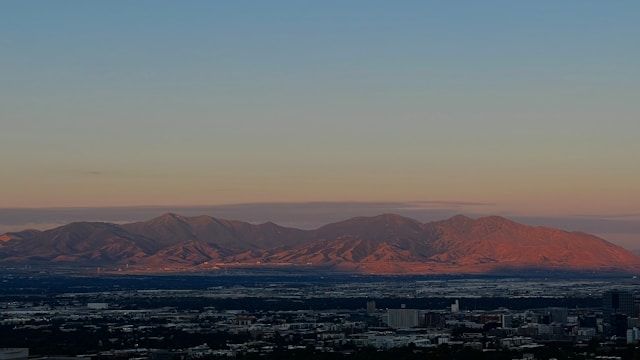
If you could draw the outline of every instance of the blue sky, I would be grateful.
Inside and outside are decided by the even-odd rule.
[[[640,200],[639,119],[640,77],[640,4],[636,1],[399,1],[54,1],[4,1],[0,5],[0,165],[5,172],[0,180],[0,207],[191,205],[264,202],[348,201],[464,201],[496,204],[492,211],[534,216],[638,214]]]

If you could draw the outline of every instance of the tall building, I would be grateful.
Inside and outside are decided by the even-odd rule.
[[[376,302],[373,300],[368,300],[366,304],[366,310],[368,314],[371,314],[376,312]]]
[[[608,335],[614,335],[621,338],[625,338],[628,328],[628,317],[623,314],[613,314],[610,319],[610,324],[609,331],[607,331]]]
[[[459,300],[454,300],[456,301],[452,304],[451,305],[451,312],[454,313],[458,313],[460,310]]]
[[[637,343],[640,338],[640,329],[639,329],[635,327],[627,330],[626,339],[627,337],[627,344],[633,344]]]
[[[501,317],[501,327],[504,328],[512,328],[513,326],[513,316],[510,314],[502,314]]]
[[[392,328],[410,328],[419,326],[419,310],[415,309],[409,309],[403,308],[401,309],[389,309],[387,314],[388,318],[388,326]]]
[[[634,298],[632,293],[628,291],[620,290],[613,290],[603,293],[603,306],[604,314],[606,318],[610,318],[614,314],[623,314],[631,317],[635,316]]]
[[[428,311],[424,313],[424,326],[430,328],[444,328],[446,325],[446,317],[444,313]]]
[[[549,323],[553,323],[566,324],[567,322],[568,312],[567,308],[559,307],[549,307],[547,310],[547,314],[549,317]]]

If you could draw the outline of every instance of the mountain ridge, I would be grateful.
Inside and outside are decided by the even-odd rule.
[[[500,269],[516,269],[535,268],[553,270],[608,271],[636,272],[640,270],[640,257],[623,248],[592,235],[545,227],[524,225],[500,216],[488,216],[474,219],[460,214],[445,220],[424,223],[395,214],[355,217],[309,230],[284,227],[271,222],[256,224],[241,221],[220,219],[206,215],[187,217],[172,213],[166,213],[149,220],[123,224],[113,224],[101,222],[77,222],[44,231],[27,230],[0,235],[0,264],[40,263],[49,265],[125,267],[131,271],[190,271],[213,270],[225,267],[317,267],[371,274],[430,274],[485,273]]]

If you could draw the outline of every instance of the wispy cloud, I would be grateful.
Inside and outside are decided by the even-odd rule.
[[[403,206],[397,208],[400,209],[430,209],[442,207],[451,207],[455,208],[468,207],[482,207],[493,206],[497,205],[496,203],[484,202],[478,202],[456,201],[416,201],[414,202],[408,202]]]
[[[636,218],[640,218],[640,212],[634,212],[636,213],[631,213],[609,214],[578,214],[574,215],[575,217],[584,218],[607,219],[623,219]]]

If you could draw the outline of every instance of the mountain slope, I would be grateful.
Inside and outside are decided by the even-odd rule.
[[[359,217],[324,226],[316,230],[310,231],[310,235],[313,240],[307,244],[285,251],[271,255],[267,260],[271,261],[316,264],[328,265],[350,263],[359,263],[371,261],[415,261],[426,260],[433,252],[432,240],[424,230],[424,225],[415,220],[392,214],[384,214],[379,216],[369,217]]]
[[[628,251],[592,235],[548,228],[527,226],[496,216],[473,219],[463,216],[457,216],[441,221],[424,223],[394,214],[387,214],[371,217],[358,217],[327,225],[314,230],[302,230],[284,227],[271,223],[258,224],[218,219],[208,216],[184,217],[174,214],[166,214],[148,221],[119,225],[103,223],[75,223],[45,231],[27,231],[0,235],[0,263],[42,262],[87,265],[103,264],[116,266],[126,264],[132,269],[148,271],[202,269],[212,269],[224,266],[313,266],[368,273],[477,273],[526,269],[597,271],[640,271],[640,258]]]
[[[597,268],[611,266],[637,266],[638,258],[628,251],[594,236],[577,232],[569,232],[550,228],[526,226],[500,217],[486,217],[475,220],[469,219],[460,223],[460,219],[432,223],[439,235],[436,245],[448,250],[435,256],[436,260],[451,262],[462,265],[490,262],[517,267],[535,266],[552,267]]]
[[[267,260],[286,263],[331,266],[346,270],[355,270],[371,273],[477,273],[501,270],[512,270],[532,268],[566,270],[619,270],[634,271],[640,269],[640,259],[629,251],[591,235],[548,228],[522,225],[501,217],[486,217],[475,220],[464,216],[456,216],[447,220],[424,224],[395,215],[383,215],[377,217],[353,219],[316,229],[316,240],[306,245],[271,255]]]
[[[257,249],[261,250],[273,248],[293,246],[307,237],[304,231],[280,226],[272,223],[267,223],[255,225],[245,222],[219,219],[207,216],[187,217],[169,213],[148,221],[122,225],[123,229],[135,234],[156,240],[156,245],[160,248],[175,245],[183,241],[196,240],[215,245],[235,251],[253,250]]]
[[[0,245],[1,247],[3,243],[7,243],[10,241],[23,240],[31,238],[36,236],[42,232],[38,230],[23,230],[25,231],[17,232],[12,232],[1,235],[0,236]]]
[[[104,223],[80,222],[41,232],[28,231],[10,234],[11,240],[6,242],[4,247],[0,248],[0,259],[5,262],[45,261],[50,262],[74,262],[80,264],[97,264],[117,262],[124,258],[130,259],[147,256],[153,240],[135,236],[122,229],[117,225]]]

